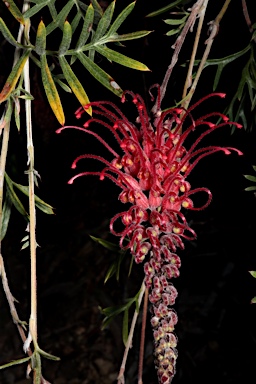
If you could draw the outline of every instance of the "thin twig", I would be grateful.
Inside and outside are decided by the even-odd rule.
[[[248,26],[249,30],[252,33],[253,32],[252,23],[250,19],[247,6],[246,1],[247,0],[242,0],[242,6],[243,12],[247,26]]]
[[[4,263],[2,255],[0,253],[0,273],[2,281],[4,291],[10,308],[10,312],[12,316],[13,321],[16,325],[21,338],[24,343],[26,339],[26,336],[24,330],[25,326],[25,322],[20,321],[15,305],[14,306],[15,299],[11,293],[8,282],[4,265]],[[29,348],[27,352],[29,356],[32,356],[32,352],[30,348]]]
[[[188,88],[191,86],[192,80],[192,73],[193,71],[196,54],[198,47],[199,41],[201,34],[204,19],[206,10],[208,4],[208,0],[205,0],[203,5],[202,5],[196,34],[195,38],[192,52],[189,64],[189,66],[183,91],[182,98],[183,99],[186,97]]]
[[[174,50],[171,61],[170,65],[168,67],[160,89],[160,105],[165,95],[167,86],[174,67],[178,60],[178,57],[186,36],[188,32],[193,26],[199,13],[201,12],[201,8],[204,2],[204,0],[197,0],[197,2],[192,6],[190,14],[183,28],[181,33],[172,47]],[[151,111],[155,114],[157,111],[158,103],[158,99]]]
[[[141,335],[140,346],[139,364],[138,369],[138,384],[143,384],[142,378],[143,374],[143,364],[144,356],[145,340],[146,320],[147,320],[148,300],[148,289],[146,288],[144,297],[144,301],[142,319]]]
[[[224,15],[226,11],[231,0],[226,0],[221,10],[217,16],[214,21],[212,21],[209,23],[211,27],[211,32],[209,38],[205,41],[206,47],[204,53],[197,72],[189,93],[186,99],[183,104],[183,108],[187,109],[189,104],[194,93],[200,77],[208,57],[214,40],[218,32],[220,22]]]
[[[1,252],[1,248],[2,228],[2,219],[3,199],[4,178],[6,162],[8,147],[9,138],[10,124],[9,118],[8,117],[6,121],[5,118],[5,112],[1,120],[2,122],[3,120],[3,135],[1,151],[0,160],[0,254]]]
[[[135,310],[131,324],[130,329],[124,353],[123,358],[119,372],[117,379],[117,384],[123,384],[125,383],[124,374],[127,360],[129,351],[132,346],[132,342],[134,331],[138,316],[139,312],[136,310],[140,308],[140,307],[143,296],[145,292],[145,288],[144,279],[143,281],[138,299],[138,304],[136,309]]]

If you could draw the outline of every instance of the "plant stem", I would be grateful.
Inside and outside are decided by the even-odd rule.
[[[195,91],[197,85],[205,64],[208,57],[214,40],[216,35],[217,35],[219,28],[219,24],[226,11],[231,0],[226,0],[221,10],[217,16],[214,21],[210,22],[211,26],[211,32],[209,38],[205,41],[206,47],[204,53],[194,80],[189,93],[188,93],[187,97],[184,102],[183,105],[184,108],[187,109],[190,103],[192,97]]]
[[[144,356],[145,340],[146,320],[147,320],[148,300],[148,289],[146,288],[145,290],[144,301],[142,319],[141,337],[140,346],[139,364],[138,371],[138,384],[143,384],[142,378],[143,374],[143,364]]]
[[[165,95],[168,83],[174,67],[177,62],[180,51],[185,39],[188,32],[193,26],[195,22],[198,15],[201,11],[201,8],[205,0],[197,0],[196,2],[191,9],[190,15],[189,16],[183,28],[181,33],[172,47],[173,49],[174,47],[174,53],[173,53],[170,65],[168,67],[162,83],[160,89],[160,105]],[[155,114],[157,110],[158,103],[156,102],[151,111]]]
[[[124,353],[123,358],[119,372],[117,379],[117,384],[123,384],[125,383],[124,374],[129,351],[129,350],[132,346],[132,342],[134,331],[138,316],[139,312],[136,310],[140,308],[140,307],[143,296],[145,292],[145,288],[144,279],[143,281],[138,299],[138,304],[136,309],[135,310],[131,324],[130,329],[129,335],[126,344]]]
[[[250,19],[246,2],[246,0],[242,0],[242,6],[243,12],[247,26],[248,26],[249,30],[252,33],[253,32],[252,23]]]
[[[2,229],[2,223],[3,197],[4,178],[6,162],[8,147],[9,138],[10,126],[10,122],[8,118],[5,122],[5,117],[3,114],[3,118],[2,118],[4,126],[2,129],[3,131],[3,135],[1,151],[0,160],[0,255],[1,253],[1,249]]]
[[[35,349],[37,346],[37,296],[36,251],[36,221],[35,198],[34,188],[35,182],[34,159],[34,151],[32,131],[31,104],[31,100],[26,98],[25,102],[26,118],[27,140],[28,162],[29,167],[28,171],[29,193],[29,208],[30,220],[29,224],[30,242],[31,275],[31,310],[29,324],[29,334],[24,346],[25,352],[32,339]],[[29,62],[29,58],[25,64],[24,71],[24,86],[26,91],[30,94],[30,81]],[[29,25],[26,31],[29,38]]]
[[[206,10],[208,4],[208,0],[205,0],[203,5],[202,6],[199,19],[196,35],[191,56],[188,70],[184,87],[182,97],[183,100],[186,97],[188,88],[191,86],[192,80],[192,75],[195,59],[201,33],[204,19]]]

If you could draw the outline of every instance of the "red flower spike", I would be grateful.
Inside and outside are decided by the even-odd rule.
[[[229,121],[228,117],[218,112],[212,112],[194,120],[191,112],[208,99],[215,96],[223,98],[225,93],[213,93],[204,97],[187,110],[180,108],[171,108],[161,113],[160,108],[160,85],[153,85],[150,90],[157,87],[157,111],[151,120],[142,97],[130,91],[124,92],[120,101],[124,104],[127,95],[131,96],[132,102],[137,107],[138,117],[135,123],[130,122],[118,107],[109,101],[93,102],[75,112],[79,119],[87,108],[93,107],[94,117],[89,119],[82,127],[73,127],[94,136],[109,151],[110,159],[106,160],[100,156],[88,154],[80,156],[73,162],[72,168],[76,168],[78,162],[82,159],[94,159],[104,164],[102,171],[83,172],[73,177],[69,182],[71,184],[77,177],[96,174],[102,181],[106,176],[122,189],[118,199],[123,203],[130,203],[131,207],[127,211],[116,214],[110,221],[110,231],[115,235],[120,237],[120,246],[131,251],[136,263],[144,262],[145,284],[150,291],[149,296],[152,314],[151,323],[154,331],[156,366],[159,383],[169,384],[174,376],[177,356],[177,339],[173,332],[178,319],[172,308],[177,296],[177,291],[170,280],[179,276],[180,259],[176,253],[177,248],[184,249],[182,238],[192,240],[196,238],[196,234],[189,226],[181,210],[201,210],[207,207],[211,201],[212,194],[206,187],[192,189],[187,178],[198,162],[207,156],[219,152],[229,155],[233,152],[242,155],[242,151],[229,147],[212,146],[197,148],[203,138],[217,129],[232,125],[241,128],[240,124]],[[123,154],[118,153],[100,136],[88,127],[93,123],[100,124],[113,134]],[[200,207],[194,207],[193,194],[205,192],[208,200]],[[185,143],[192,132],[197,135],[189,149]],[[114,228],[118,220],[122,227],[118,233]],[[219,124],[211,121],[212,117],[222,120]],[[60,133],[63,129],[72,127],[62,127],[56,133]],[[128,244],[123,241],[128,238]],[[184,123],[188,127],[184,130]]]

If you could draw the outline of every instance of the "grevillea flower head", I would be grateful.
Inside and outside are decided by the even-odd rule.
[[[210,203],[212,196],[210,191],[203,187],[192,189],[187,177],[201,159],[218,151],[228,155],[233,151],[241,155],[240,151],[234,148],[216,146],[198,147],[204,137],[218,129],[228,125],[235,125],[238,129],[242,126],[231,121],[224,115],[217,112],[208,113],[196,119],[192,118],[192,111],[210,97],[225,97],[220,93],[213,93],[203,98],[187,110],[180,108],[170,108],[162,112],[160,110],[151,118],[140,95],[126,90],[121,101],[125,102],[127,97],[131,97],[139,115],[133,124],[114,103],[106,101],[91,102],[89,106],[93,107],[94,117],[88,120],[83,127],[72,127],[92,135],[103,144],[110,154],[110,160],[94,154],[87,154],[77,157],[71,166],[75,169],[80,159],[95,159],[104,165],[102,171],[86,171],[78,174],[69,181],[70,185],[79,176],[97,175],[102,181],[106,176],[122,189],[118,199],[123,203],[129,203],[130,207],[125,211],[117,214],[111,219],[110,229],[113,234],[120,237],[120,246],[130,250],[136,263],[144,262],[145,284],[148,289],[152,315],[151,322],[153,330],[155,361],[159,382],[169,384],[174,376],[177,356],[177,338],[173,332],[178,319],[173,307],[178,292],[171,282],[172,278],[178,277],[181,261],[177,253],[177,248],[184,249],[183,239],[192,240],[197,236],[189,225],[183,211],[204,209]],[[113,134],[123,154],[118,153],[98,134],[90,128],[93,122],[103,126]],[[193,196],[198,193],[206,193],[205,202],[200,207],[194,206]],[[186,142],[191,135],[198,134],[188,149]],[[76,113],[79,119],[83,113],[84,109],[80,108]],[[69,127],[59,128],[58,133]],[[214,124],[214,120],[220,121]]]

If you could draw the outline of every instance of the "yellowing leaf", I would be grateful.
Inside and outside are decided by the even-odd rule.
[[[149,71],[150,69],[144,64],[140,62],[126,56],[120,53],[110,49],[105,46],[103,47],[99,45],[95,46],[95,48],[96,52],[97,51],[108,59],[124,66],[134,69],[142,71]]]
[[[64,56],[60,56],[59,59],[60,64],[64,75],[70,87],[81,104],[83,106],[84,106],[90,103],[89,99],[82,85],[74,73]],[[91,116],[92,114],[92,109],[90,106],[89,108],[84,110]]]
[[[8,1],[4,1],[4,2],[6,6],[18,22],[24,25],[25,25],[25,21],[23,16],[21,12],[14,2],[13,0],[6,0]]]
[[[29,56],[30,52],[30,50],[26,50],[28,51],[25,51],[16,64],[13,68],[0,94],[0,103],[1,103],[6,100],[14,89],[20,77],[26,62]]]
[[[38,55],[44,54],[45,53],[46,43],[46,29],[45,25],[42,20],[41,20],[38,26],[36,38],[35,50]]]
[[[60,124],[64,126],[65,120],[65,118],[64,113],[59,95],[55,84],[53,80],[52,75],[47,62],[46,56],[44,53],[41,57],[41,64],[42,80],[43,84],[46,94],[48,100],[51,108]]]

